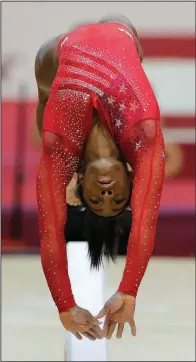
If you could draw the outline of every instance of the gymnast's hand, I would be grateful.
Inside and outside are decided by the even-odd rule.
[[[103,332],[101,328],[99,326],[101,323],[94,317],[91,314],[88,310],[76,306],[72,308],[65,312],[60,313],[60,319],[65,329],[66,329],[70,332],[75,335],[76,338],[80,340],[82,339],[82,335],[91,340],[100,339],[103,337]]]
[[[128,322],[131,328],[131,332],[133,336],[136,336],[136,328],[134,320],[135,302],[135,298],[129,295],[122,293],[117,292],[107,301],[103,309],[99,313],[96,317],[99,319],[105,317],[103,332],[107,339],[111,339],[113,333],[117,324],[118,326],[116,337],[121,339],[123,332],[125,323]]]

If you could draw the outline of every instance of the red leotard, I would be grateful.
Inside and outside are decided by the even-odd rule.
[[[127,293],[133,296],[137,296],[137,291],[152,253],[164,175],[164,144],[160,126],[160,117],[159,108],[152,89],[143,69],[138,55],[133,35],[129,29],[121,24],[92,24],[81,27],[62,37],[58,47],[59,66],[45,110],[43,129],[43,136],[41,160],[37,178],[37,192],[41,245],[41,255],[44,272],[53,298],[60,313],[76,305],[72,292],[68,272],[66,249],[64,237],[64,228],[66,221],[66,188],[77,168],[85,142],[91,130],[93,107],[96,108],[106,126],[127,160],[134,170],[135,174],[131,203],[133,218],[131,233],[129,239],[125,269],[118,291]]]

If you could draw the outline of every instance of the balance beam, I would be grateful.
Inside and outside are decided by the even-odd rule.
[[[69,242],[67,245],[67,250],[69,270],[69,274],[71,281],[73,291],[77,304],[82,307],[89,310],[94,316],[97,314],[104,305],[104,272],[102,266],[98,271],[94,270],[90,270],[90,263],[87,254],[88,249],[87,246],[87,242]],[[75,336],[68,332],[68,335],[65,353],[66,361],[107,361],[107,343],[105,338],[101,340],[91,341],[84,337],[83,340],[77,340]]]

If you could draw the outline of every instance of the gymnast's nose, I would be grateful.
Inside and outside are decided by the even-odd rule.
[[[103,196],[113,196],[113,192],[110,188],[109,190],[103,190],[99,193]]]
[[[113,194],[112,186],[114,185],[115,181],[110,179],[100,179],[100,180],[96,182],[99,184],[101,191],[100,189],[100,194],[103,196],[112,196]]]

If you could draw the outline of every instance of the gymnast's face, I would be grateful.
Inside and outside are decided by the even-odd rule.
[[[91,210],[99,216],[107,217],[112,216],[118,215],[124,208],[129,198],[130,190],[130,177],[127,172],[122,162],[115,159],[109,159],[99,159],[92,162],[87,165],[85,171],[83,181],[83,196],[86,203]]]

